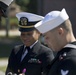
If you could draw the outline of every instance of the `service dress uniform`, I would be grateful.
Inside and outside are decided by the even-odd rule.
[[[66,41],[68,39],[69,40],[69,36],[66,40],[63,40],[64,39],[63,38],[59,40],[57,40],[57,41],[62,42],[63,44],[63,45],[60,46],[58,50],[54,50],[58,52],[56,56],[53,61],[52,61],[50,66],[47,66],[47,70],[45,71],[47,71],[47,75],[76,75],[76,43],[75,39],[72,39],[75,37],[72,38],[70,35],[71,39],[70,40],[74,40],[72,42],[70,41],[70,43],[69,43]],[[47,14],[44,19],[36,24],[35,26],[42,34],[46,33],[50,33],[51,32],[52,33],[55,29],[57,27],[62,24],[62,23],[68,19],[69,19],[69,17],[65,10],[66,9],[62,9],[62,11],[53,11]],[[64,33],[65,33],[63,37],[65,38],[69,35],[67,33],[63,32]],[[59,41],[61,40],[65,41],[64,42],[64,43],[62,41]],[[44,36],[47,37],[47,34]],[[68,27],[69,25],[70,24],[71,25],[69,22]],[[72,33],[72,32],[70,29],[71,33]],[[67,26],[66,28],[68,29]],[[53,30],[52,32],[50,31]],[[56,45],[58,42],[55,44]],[[65,43],[65,47],[64,45]],[[65,27],[64,28],[65,30]],[[42,28],[44,29],[41,29]],[[73,37],[73,34],[72,35]]]
[[[51,48],[46,47],[43,45],[37,40],[32,46],[30,46],[29,52],[28,50],[24,44],[16,46],[15,46],[10,55],[7,68],[6,73],[6,75],[9,71],[10,72],[18,74],[22,73],[23,70],[26,69],[26,71],[25,75],[42,75],[44,70],[45,70],[46,66],[50,64],[53,58],[54,58],[53,53],[50,49]],[[38,21],[40,21],[41,16],[34,15],[27,13],[26,13],[21,13],[17,15],[19,20],[20,20],[19,25],[20,29],[19,27],[19,31],[23,31],[24,33],[25,29],[27,31],[35,29],[34,28],[33,24],[37,22]],[[24,50],[25,49],[26,49],[25,52],[25,56],[22,57]],[[26,17],[28,17],[32,18],[30,19],[25,18],[24,14],[25,15],[26,14]],[[36,22],[28,22],[26,21],[31,21],[31,19],[33,20]],[[29,24],[29,26],[26,25],[27,24]],[[28,27],[29,29],[26,28]],[[20,18],[21,17],[23,18]],[[25,28],[24,26],[25,25]]]
[[[50,67],[49,68],[50,70],[48,75],[76,75],[76,41],[72,43],[65,46],[63,49],[58,52],[55,58],[52,62]]]
[[[44,67],[51,63],[52,58],[53,60],[53,55],[49,48],[46,47],[40,44],[40,42],[37,42],[34,46],[29,52],[28,54],[27,52],[27,54],[21,62],[22,51],[23,52],[24,45],[18,46],[16,50],[16,48],[14,48],[10,56],[9,60],[8,69],[9,67],[12,71],[13,72],[18,74],[22,72],[22,70],[26,68],[26,75],[42,75],[41,72],[46,68]],[[15,50],[16,52],[19,48],[19,52],[18,50],[17,54],[16,54]]]

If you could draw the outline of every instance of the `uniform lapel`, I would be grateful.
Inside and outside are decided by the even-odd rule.
[[[24,46],[25,45],[21,46],[21,47],[18,53],[16,55],[17,60],[16,58],[16,60],[19,64],[21,60],[21,59]]]
[[[27,52],[27,54],[24,58],[21,63],[22,64],[27,62],[28,64],[28,60],[30,60],[32,58],[36,57],[40,48],[40,42],[37,42],[29,52],[28,54]]]
[[[37,53],[39,52],[41,43],[38,41],[34,46],[32,49],[32,50],[35,54],[39,54]]]

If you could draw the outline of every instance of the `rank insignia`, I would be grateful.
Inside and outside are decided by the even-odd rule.
[[[28,22],[28,19],[25,17],[21,17],[20,20],[19,24],[23,26],[27,26]]]
[[[32,58],[27,62],[32,63],[39,63],[40,65],[41,61],[40,60],[35,58]]]
[[[20,71],[20,69],[18,69],[18,74]]]
[[[65,52],[59,56],[60,61],[61,60],[65,58],[66,56],[66,52]]]
[[[67,69],[66,71],[62,70],[61,71],[61,75],[67,75],[69,71]]]

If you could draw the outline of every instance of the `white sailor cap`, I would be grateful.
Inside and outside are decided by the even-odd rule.
[[[13,0],[0,0],[0,12],[2,13],[1,16],[6,17],[7,17],[7,13],[6,12],[9,5]]]
[[[13,0],[0,0],[2,2],[9,6],[10,4]]]
[[[38,22],[42,20],[44,17],[42,16],[31,13],[25,12],[19,12],[21,13],[17,13],[16,16],[18,18],[19,24],[19,31],[23,32],[24,31],[25,32],[30,31],[36,28],[33,26]]]
[[[54,11],[50,12],[45,16],[43,20],[35,24],[35,28],[39,30],[41,33],[45,33],[57,27],[61,24],[66,20],[69,18],[68,14],[67,14],[65,9],[63,7],[62,11]]]

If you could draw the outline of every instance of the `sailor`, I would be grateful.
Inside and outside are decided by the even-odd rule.
[[[6,17],[7,16],[7,12],[6,14],[8,6],[10,5],[13,0],[0,0],[0,18],[1,16]]]
[[[72,25],[68,15],[65,9],[64,8],[60,11],[56,10],[52,11],[47,14],[46,15],[42,21],[38,22],[35,26],[35,28],[43,34],[45,38],[45,40],[47,44],[53,51],[57,52],[57,54],[55,58],[52,62],[50,66],[48,67],[48,71],[49,70],[47,75],[76,75],[76,41],[75,37],[73,33]]]

